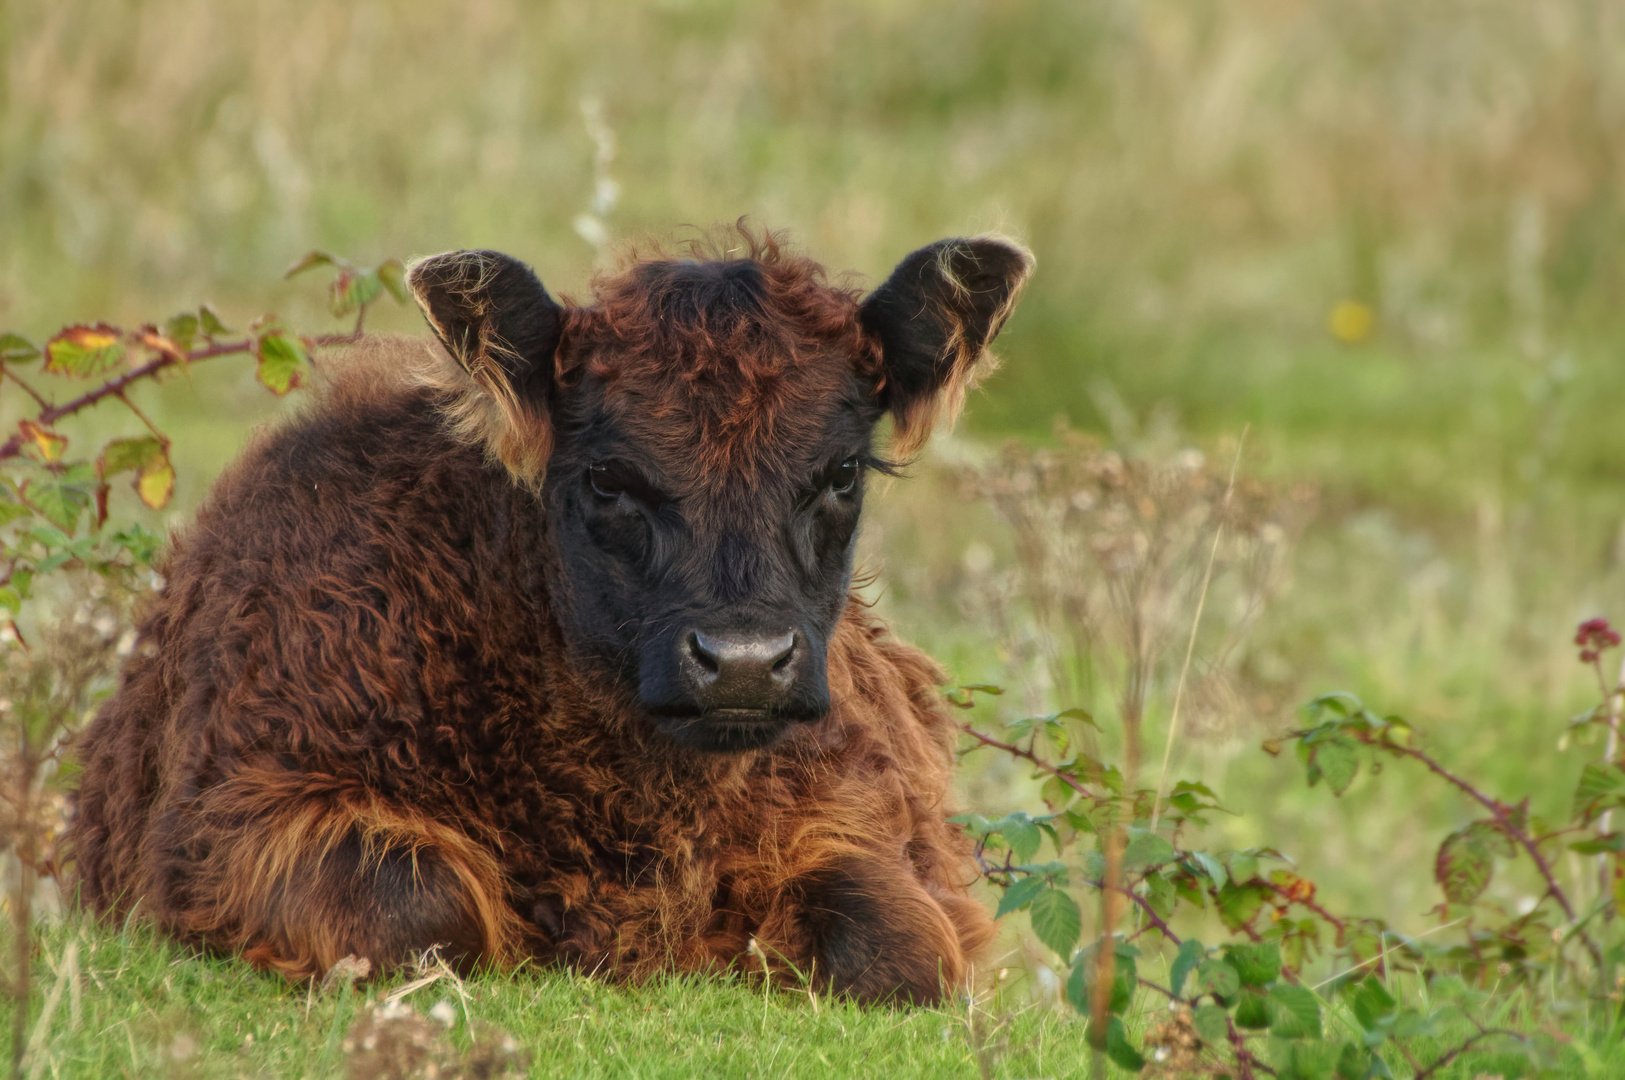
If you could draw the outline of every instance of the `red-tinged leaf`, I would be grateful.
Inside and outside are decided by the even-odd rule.
[[[40,349],[27,339],[14,333],[0,334],[0,365],[24,363],[37,359],[41,354]]]
[[[383,285],[376,271],[345,269],[339,273],[329,287],[329,307],[335,318],[350,314],[377,298],[383,290]]]
[[[137,437],[113,440],[105,446],[98,460],[98,471],[102,477],[110,477],[126,471],[143,469],[153,462],[165,458],[167,450],[163,442],[154,436]]]
[[[153,326],[144,326],[140,332],[139,340],[142,345],[147,348],[181,362],[185,362],[184,348],[179,342],[160,332]]]
[[[151,509],[162,509],[172,497],[175,481],[175,472],[166,452],[159,457],[144,464],[134,480],[134,487],[142,502]]]
[[[1495,850],[1485,838],[1481,823],[1474,823],[1447,836],[1438,850],[1435,865],[1435,877],[1449,902],[1456,904],[1470,904],[1480,896],[1488,885],[1493,875]]]
[[[47,342],[45,370],[51,373],[83,378],[98,376],[114,368],[123,360],[126,350],[122,331],[103,322],[93,326],[77,325],[65,329]]]
[[[1264,903],[1266,891],[1262,886],[1227,884],[1219,891],[1218,908],[1222,921],[1234,931],[1250,923]]]
[[[110,490],[108,483],[102,482],[96,485],[94,497],[95,528],[99,530],[106,522],[108,515],[108,501]]]
[[[301,342],[278,331],[274,331],[259,337],[257,353],[259,360],[256,372],[259,381],[278,396],[283,396],[300,384],[301,378],[308,365],[308,357]]]
[[[39,458],[47,462],[54,462],[60,460],[68,444],[67,438],[31,420],[24,420],[19,422],[19,429],[25,438],[35,446]]]
[[[310,269],[320,266],[335,266],[344,267],[348,265],[345,261],[328,253],[317,250],[309,252],[288,267],[284,274],[284,279],[290,278]]]

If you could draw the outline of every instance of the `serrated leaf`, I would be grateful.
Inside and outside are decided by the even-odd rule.
[[[1191,853],[1191,857],[1204,876],[1208,878],[1216,887],[1222,887],[1229,883],[1229,875],[1223,864],[1216,858],[1206,852],[1198,851]]]
[[[259,381],[278,396],[283,396],[298,386],[308,363],[308,358],[302,343],[277,331],[261,335],[258,342],[258,362],[256,374]]]
[[[1199,1037],[1210,1046],[1227,1045],[1229,1037],[1229,1017],[1228,1010],[1220,1005],[1208,1003],[1198,1006],[1194,1011],[1192,1018],[1194,1027]]]
[[[141,501],[151,509],[161,509],[168,504],[174,489],[176,474],[168,455],[164,454],[143,464],[134,481],[134,487]]]
[[[1256,944],[1236,944],[1227,946],[1225,950],[1226,957],[1237,972],[1243,986],[1263,986],[1273,982],[1280,977],[1282,962],[1279,947],[1272,943]]]
[[[1340,1044],[1311,1040],[1287,1040],[1274,1035],[1268,1040],[1271,1060],[1277,1063],[1279,1080],[1332,1080],[1340,1059],[1341,1049]]]
[[[101,476],[110,477],[126,471],[143,469],[151,460],[165,456],[165,447],[158,438],[150,436],[112,440],[105,446],[99,459],[98,468]]]
[[[1070,958],[1081,932],[1081,912],[1075,900],[1066,892],[1057,888],[1048,888],[1034,899],[1028,909],[1034,933],[1040,940],[1063,958]]]
[[[343,260],[323,251],[314,250],[307,253],[288,267],[285,271],[283,277],[287,279],[318,266],[331,265],[344,266],[348,265]]]
[[[1225,960],[1210,958],[1200,962],[1197,967],[1193,989],[1196,994],[1210,994],[1226,1002],[1232,1000],[1240,989],[1241,983],[1235,968]]]
[[[1269,1026],[1269,1017],[1266,1009],[1264,992],[1256,988],[1244,986],[1238,993],[1234,1006],[1233,1016],[1235,1025],[1239,1028],[1247,1030],[1259,1030]]]
[[[1224,859],[1231,881],[1239,886],[1247,883],[1258,877],[1258,857],[1247,850],[1225,853]]]
[[[1619,804],[1620,796],[1625,793],[1625,770],[1618,766],[1592,762],[1584,767],[1574,796],[1572,812],[1574,817],[1587,820],[1607,807]]]
[[[995,919],[1000,918],[1009,913],[1023,908],[1032,902],[1048,884],[1042,876],[1032,875],[1019,880],[1005,890],[997,909]]]
[[[33,444],[37,451],[40,459],[46,462],[54,462],[60,460],[68,444],[68,439],[58,433],[31,420],[21,420],[19,424],[19,429],[23,436]]]
[[[1448,835],[1438,849],[1435,862],[1435,878],[1449,902],[1456,904],[1470,904],[1482,894],[1492,878],[1494,866],[1492,850],[1485,843],[1473,824]]]
[[[1134,836],[1124,848],[1123,863],[1126,870],[1147,866],[1161,865],[1176,860],[1179,855],[1171,843],[1159,835],[1145,830]]]
[[[128,551],[137,564],[146,565],[151,563],[161,544],[160,538],[137,523],[112,534],[111,541]]]
[[[17,364],[31,362],[41,355],[40,349],[23,336],[10,332],[0,334],[0,364]]]
[[[1227,884],[1218,893],[1218,908],[1221,919],[1231,930],[1237,930],[1250,923],[1264,903],[1265,891],[1260,886]]]
[[[127,353],[121,330],[104,323],[93,325],[77,325],[66,328],[47,341],[45,370],[50,373],[82,378],[94,377],[105,373],[118,365]]]
[[[65,534],[72,533],[76,527],[79,517],[90,504],[91,495],[78,486],[51,480],[29,480],[22,488],[24,497],[37,512],[59,528]],[[43,562],[38,569],[43,572],[45,567]]]
[[[1398,1004],[1380,980],[1374,977],[1368,977],[1347,994],[1350,1008],[1361,1027],[1368,1031],[1374,1031],[1393,1014]]]
[[[1345,736],[1339,735],[1315,745],[1311,758],[1312,767],[1309,782],[1312,787],[1318,775],[1323,776],[1334,795],[1341,796],[1350,786],[1357,775],[1359,764],[1358,746],[1353,740]]]
[[[1148,905],[1155,914],[1165,919],[1171,915],[1177,900],[1176,890],[1172,881],[1159,873],[1150,873],[1145,879],[1145,898]]]
[[[1188,938],[1180,945],[1170,969],[1170,988],[1175,997],[1182,997],[1185,980],[1198,964],[1206,958],[1206,948],[1198,939]]]
[[[1321,1034],[1319,1002],[1311,991],[1300,985],[1282,982],[1269,989],[1266,1001],[1271,1033],[1284,1038],[1319,1038]]]
[[[383,262],[376,268],[376,272],[383,285],[399,303],[406,304],[412,300],[406,282],[404,265],[399,258],[392,258]]]

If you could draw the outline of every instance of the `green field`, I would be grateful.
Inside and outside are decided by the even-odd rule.
[[[209,299],[238,328],[270,309],[306,332],[336,332],[316,281],[279,276],[304,251],[321,247],[365,262],[461,247],[496,247],[530,261],[553,291],[582,299],[624,244],[747,216],[869,285],[910,250],[945,235],[1002,230],[1032,246],[1039,270],[998,346],[1004,367],[973,397],[965,421],[873,502],[863,546],[881,611],[965,681],[1005,685],[997,716],[1089,704],[1117,752],[1115,659],[1069,686],[1042,673],[1028,601],[1002,593],[1020,567],[1010,526],[962,483],[1008,439],[1057,448],[1059,421],[1137,459],[1166,461],[1193,447],[1222,475],[1244,430],[1241,473],[1302,497],[1291,553],[1250,631],[1222,655],[1219,628],[1239,619],[1221,588],[1195,662],[1221,689],[1175,733],[1172,775],[1205,780],[1237,814],[1214,825],[1213,843],[1279,847],[1336,910],[1373,914],[1412,934],[1435,926],[1434,849],[1474,808],[1398,764],[1335,799],[1258,745],[1295,724],[1299,702],[1338,689],[1411,720],[1435,756],[1538,814],[1561,817],[1595,745],[1566,731],[1597,690],[1570,642],[1576,622],[1598,614],[1625,621],[1625,144],[1625,16],[1604,0],[1305,0],[1073,2],[1066,0],[563,3],[256,3],[249,0],[14,0],[0,7],[0,327],[42,339],[68,321],[145,322]],[[536,1075],[784,1074],[975,1075],[973,1040],[962,1015],[867,1013],[706,983],[623,991],[560,976],[478,981],[483,1018],[511,1030],[537,1055]],[[48,1060],[59,1075],[330,1075],[350,998],[297,995],[239,971],[71,923],[47,932],[48,955],[81,931],[101,981],[85,987],[80,1026],[57,1017]],[[253,428],[281,409],[243,364],[224,359],[134,398],[175,438],[179,480],[171,518],[116,495],[113,515],[163,528],[192,509]],[[1044,976],[1019,916],[1008,921],[1010,1048],[992,1075],[1071,1075],[1084,1067],[1073,1021],[1028,1000]],[[975,810],[1038,809],[1038,785],[1007,762],[968,757],[963,792]],[[1154,771],[1168,723],[1183,641],[1156,654],[1144,723]],[[137,430],[130,416],[105,409],[63,427],[77,441]],[[1485,897],[1511,911],[1534,897],[1531,878],[1500,872]],[[368,326],[417,332],[417,314],[383,301]],[[157,1057],[182,1032],[200,1049],[183,1064]],[[0,417],[9,431],[23,403],[6,387]],[[1189,596],[1169,618],[1188,625]]]

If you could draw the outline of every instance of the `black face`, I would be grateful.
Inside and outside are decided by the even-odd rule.
[[[555,405],[556,442],[543,492],[560,557],[555,603],[568,640],[577,644],[583,662],[605,667],[633,691],[653,722],[680,745],[711,751],[738,751],[770,745],[797,723],[821,718],[831,705],[825,664],[828,640],[847,603],[866,471],[885,466],[870,455],[870,439],[879,411],[858,381],[822,422],[799,417],[800,444],[774,447],[752,482],[725,466],[707,474],[697,467],[700,447],[672,452],[664,432],[633,430],[606,406],[602,386],[589,378]]]

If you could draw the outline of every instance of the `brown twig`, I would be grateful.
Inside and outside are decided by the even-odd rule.
[[[1027,749],[999,740],[980,731],[968,722],[957,722],[960,729],[986,746],[1003,751],[1013,756],[1027,761],[1042,771],[1060,779],[1079,794],[1091,799],[1100,798],[1097,794],[1089,789],[1083,782]]]
[[[62,404],[47,404],[35,393],[35,398],[42,406],[42,411],[33,419],[35,423],[47,426],[99,403],[109,397],[122,397],[131,385],[181,363],[190,364],[222,356],[254,352],[257,346],[257,337],[243,340],[206,346],[179,357],[175,353],[164,352],[144,363]],[[310,347],[321,347],[355,343],[359,338],[356,334],[324,335],[303,339]],[[19,431],[0,445],[0,460],[15,458],[22,454],[26,439]]]
[[[1503,1035],[1514,1039],[1522,1043],[1527,1043],[1527,1039],[1519,1033],[1506,1029],[1482,1029],[1479,1033],[1470,1037],[1459,1045],[1448,1051],[1431,1065],[1415,1072],[1413,1080],[1424,1080],[1452,1062],[1456,1058],[1469,1050],[1479,1041],[1495,1035]],[[1416,1061],[1407,1053],[1407,1057],[1415,1069]]]

